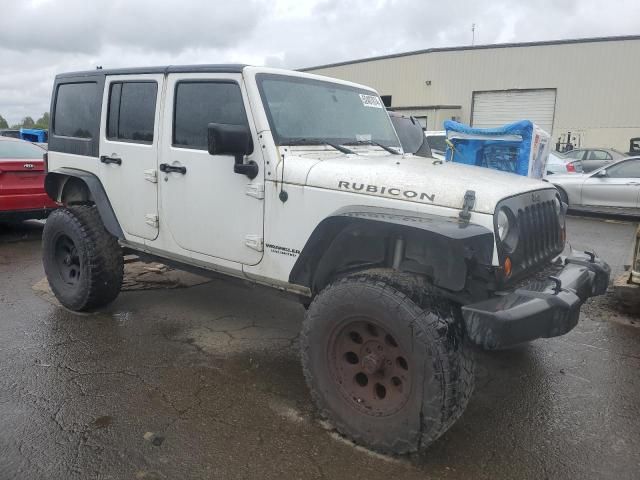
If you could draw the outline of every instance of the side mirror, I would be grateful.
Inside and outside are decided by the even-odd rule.
[[[251,134],[249,128],[243,125],[237,125],[213,123],[208,123],[208,150],[211,155],[223,155],[244,156],[253,153],[253,144]]]
[[[210,123],[208,126],[208,152],[212,155],[233,155],[235,159],[234,164],[234,172],[245,175],[251,179],[255,178],[258,175],[259,169],[258,165],[252,160],[244,164],[244,156],[252,153],[254,148],[250,130],[247,126],[226,124]]]
[[[602,169],[604,170],[600,170],[593,176],[600,178],[604,178],[608,176],[606,169]]]

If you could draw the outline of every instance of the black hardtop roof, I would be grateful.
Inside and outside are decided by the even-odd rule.
[[[112,75],[160,74],[177,73],[241,73],[247,65],[243,64],[201,64],[197,65],[177,65],[146,67],[110,69],[99,69],[83,71],[63,73],[57,75],[56,78],[90,77]]]

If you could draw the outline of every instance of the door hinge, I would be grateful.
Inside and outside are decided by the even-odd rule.
[[[159,218],[158,214],[146,214],[145,217],[145,223],[154,228],[158,228],[159,224]]]
[[[263,237],[259,235],[247,235],[245,238],[245,245],[250,248],[260,252],[264,251],[263,250]]]
[[[158,179],[157,172],[157,170],[155,169],[144,170],[144,179],[152,183],[157,183]]]
[[[256,184],[248,184],[246,190],[246,194],[249,196],[259,199],[264,199],[264,184],[254,183]]]

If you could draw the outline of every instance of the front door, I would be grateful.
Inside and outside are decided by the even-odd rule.
[[[117,218],[122,228],[127,234],[145,239],[154,240],[158,234],[158,206],[156,169],[157,165],[159,135],[160,101],[164,79],[164,75],[106,76],[102,110],[103,114],[100,136],[100,176]]]
[[[183,249],[209,256],[250,265],[258,263],[262,257],[264,179],[263,158],[258,144],[254,141],[254,151],[246,160],[254,160],[259,166],[259,175],[251,180],[245,175],[234,173],[234,157],[226,155],[209,155],[207,147],[207,128],[209,123],[248,125],[255,140],[256,133],[241,74],[201,74],[169,74],[167,82],[163,128],[164,135],[159,163],[161,210],[161,224],[168,229],[175,242]],[[161,172],[172,166],[174,171]]]
[[[586,206],[595,206],[625,208],[637,208],[640,189],[640,160],[627,160],[610,166],[605,169],[598,172],[587,179],[583,185],[582,192],[582,204]],[[607,174],[601,174],[604,170]]]

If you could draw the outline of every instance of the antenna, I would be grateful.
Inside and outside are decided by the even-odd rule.
[[[472,47],[475,43],[475,32],[476,24],[474,23],[472,23],[471,32],[472,30]]]

